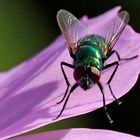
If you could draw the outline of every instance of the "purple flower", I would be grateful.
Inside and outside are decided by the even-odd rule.
[[[69,54],[64,40],[62,36],[60,36],[46,49],[41,52],[35,56],[14,68],[4,73],[0,74],[1,81],[0,82],[0,92],[1,90],[0,99],[0,139],[4,139],[12,137],[40,127],[54,122],[53,120],[59,113],[61,109],[63,104],[57,105],[56,104],[62,97],[64,93],[66,88],[66,84],[61,71],[60,64],[61,61],[72,63],[72,60]],[[87,91],[83,91],[79,86],[73,93],[69,100],[65,110],[58,120],[54,120],[56,121],[82,114],[95,110],[102,107],[102,96],[97,86],[95,86]],[[125,94],[133,87],[137,80],[138,76],[140,72],[140,57],[136,58],[136,59],[120,64],[119,68],[111,85],[115,95],[116,95],[117,99]],[[115,48],[119,53],[121,57],[129,57],[140,54],[140,34],[134,32],[130,26],[127,26],[125,30],[116,45]],[[96,29],[100,28],[119,11],[120,7],[116,7],[102,15],[92,19],[88,19],[85,15],[82,20],[86,25],[88,30],[93,33],[96,32]],[[107,80],[112,72],[111,68],[103,73],[101,79],[105,88],[106,104],[113,102],[113,99],[108,88],[106,84]],[[62,133],[56,133],[61,135],[63,134],[66,135],[68,131],[72,131],[72,135],[75,131],[84,131],[90,135],[91,131],[95,131],[95,135],[97,130],[89,130],[89,131],[81,129],[82,130],[68,130],[58,131]],[[75,82],[73,78],[73,71],[70,69],[66,69],[67,74],[71,84]],[[98,130],[96,134],[103,135],[111,132],[104,133],[102,130]],[[117,57],[112,56],[107,63],[115,61]],[[55,133],[54,131],[52,132],[48,132],[47,135],[50,133]],[[127,140],[127,134],[126,137]]]
[[[74,140],[72,139],[77,140],[118,140],[118,137],[121,140],[139,140],[140,138],[138,137],[133,136],[128,134],[121,133],[107,130],[101,130],[97,129],[91,130],[93,129],[86,129],[83,128],[79,129],[67,129],[63,130],[53,131],[42,133],[35,134],[26,136],[19,137],[11,139],[9,140]]]

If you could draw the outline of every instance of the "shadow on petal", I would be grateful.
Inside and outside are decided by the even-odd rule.
[[[24,120],[26,117],[30,117],[30,115],[32,116],[32,120],[39,118],[39,116],[35,116],[34,111],[35,107],[39,105],[42,101],[49,97],[56,89],[58,84],[57,82],[50,82],[52,83],[47,83],[38,87],[25,91],[24,91],[20,93],[15,96],[13,96],[4,101],[3,104],[0,105],[0,115],[1,113],[0,120],[0,134],[4,131],[9,127],[10,127],[16,123],[17,125],[19,124],[24,126],[27,126],[25,125],[31,123],[27,121],[24,122]],[[49,116],[49,112],[50,111],[46,110],[46,116],[50,117]],[[15,127],[13,130],[13,131],[17,129],[17,130],[20,129],[19,127]],[[20,124],[20,120],[21,122],[22,120],[25,124],[22,123]],[[8,132],[7,133],[8,135]]]

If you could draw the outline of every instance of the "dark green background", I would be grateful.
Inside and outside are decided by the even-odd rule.
[[[0,0],[0,71],[6,70],[25,60],[34,54],[38,52],[44,48],[56,38],[60,31],[57,25],[56,18],[56,14],[58,10],[62,8],[70,11],[79,18],[86,14],[90,17],[96,16],[118,5],[122,5],[123,10],[127,10],[130,14],[130,23],[137,32],[140,32],[140,13],[139,15],[140,7],[140,1],[136,0],[124,0],[118,1],[109,0],[105,1],[101,0],[73,0],[69,1],[43,0]],[[40,131],[72,127],[84,127],[93,128],[110,129],[124,132],[140,136],[140,93],[139,95],[140,88],[140,84],[139,80],[136,85],[131,91],[131,92],[120,99],[124,103],[118,107],[115,103],[109,104],[108,108],[111,115],[115,122],[111,125],[108,123],[102,109],[100,109],[92,113],[63,121],[44,127]]]

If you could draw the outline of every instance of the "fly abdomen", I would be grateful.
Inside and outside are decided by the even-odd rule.
[[[108,44],[107,40],[105,38],[98,35],[88,35],[83,38],[79,39],[78,44],[77,42],[78,46],[78,50],[81,46],[89,45],[88,46],[96,47],[94,48],[98,51],[101,51],[99,53],[103,54],[102,55],[101,57],[104,58],[106,58],[110,52],[111,50],[111,49]],[[96,49],[97,48],[99,49]]]

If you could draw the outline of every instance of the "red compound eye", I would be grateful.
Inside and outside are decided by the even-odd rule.
[[[79,66],[75,68],[73,75],[75,80],[78,81],[85,73],[85,68],[83,66]]]
[[[92,66],[88,68],[88,74],[91,79],[96,83],[99,81],[100,77],[100,71],[95,67]]]

